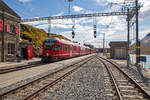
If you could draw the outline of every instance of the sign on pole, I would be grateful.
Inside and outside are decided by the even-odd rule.
[[[140,61],[145,62],[147,62],[146,56],[140,56]]]

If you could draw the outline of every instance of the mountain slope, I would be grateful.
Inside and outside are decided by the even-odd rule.
[[[42,48],[43,42],[47,37],[48,39],[48,35],[43,29],[39,29],[29,25],[25,24],[21,24],[21,32],[20,36],[21,38],[21,42],[24,42],[31,43],[34,49],[34,55],[38,55],[42,52]],[[66,40],[69,41],[70,41],[69,39],[61,35],[53,34],[51,32],[50,37],[53,37]]]
[[[150,33],[149,33],[140,41],[141,49],[141,54],[150,54]],[[130,48],[130,53],[135,54],[136,49],[135,51],[136,44],[135,43],[131,45]]]

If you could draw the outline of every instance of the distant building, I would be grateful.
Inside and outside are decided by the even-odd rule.
[[[84,46],[86,46],[92,49],[94,49],[94,46],[90,44],[85,44],[84,42]]]
[[[104,51],[103,48],[98,48],[98,51],[102,53],[104,52],[105,53],[110,53],[110,48],[104,48]]]
[[[18,49],[19,41],[19,28],[21,17],[17,14],[9,7],[1,0],[0,1],[0,62],[2,62],[15,59],[16,57],[16,53]]]
[[[127,59],[127,42],[125,41],[117,41],[115,42],[111,42],[109,43],[110,47],[110,58],[115,59]]]

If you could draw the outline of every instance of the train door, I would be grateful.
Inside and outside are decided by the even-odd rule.
[[[60,56],[61,52],[61,44],[60,43],[56,43],[54,50],[54,53],[56,54],[54,54],[56,58],[61,58],[61,54]]]
[[[72,45],[70,45],[70,57],[72,57]]]

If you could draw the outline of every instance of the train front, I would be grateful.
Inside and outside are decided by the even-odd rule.
[[[43,51],[42,58],[42,62],[48,62],[52,60],[53,59],[52,55],[54,47],[54,45],[56,41],[55,39],[47,38],[43,43]]]

